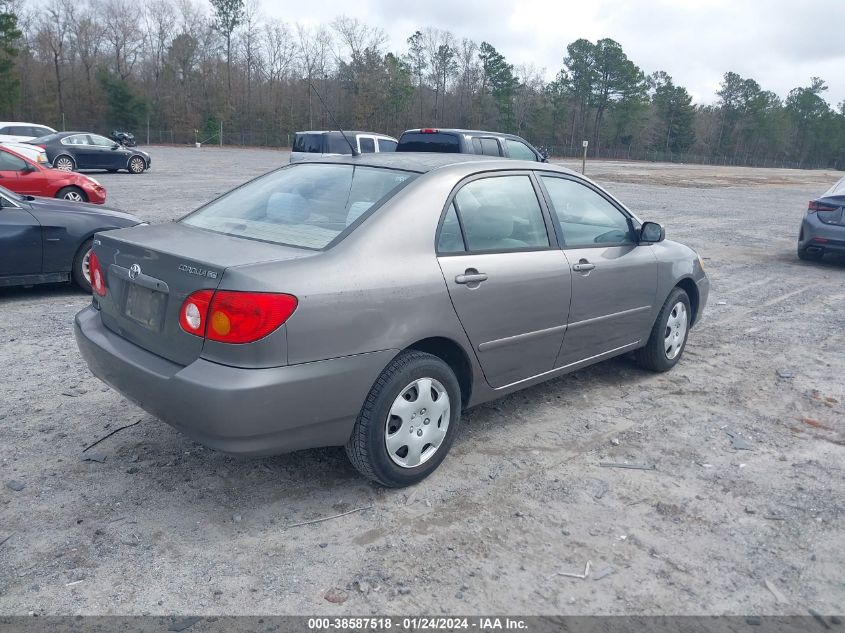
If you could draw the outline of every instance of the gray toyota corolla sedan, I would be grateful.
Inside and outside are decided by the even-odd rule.
[[[443,460],[457,434],[461,410],[626,352],[633,352],[644,367],[664,372],[680,361],[689,331],[704,309],[710,287],[697,254],[686,246],[666,240],[659,224],[641,221],[599,186],[571,171],[548,164],[459,155],[391,153],[324,159],[287,166],[247,183],[175,223],[118,230],[96,236],[91,260],[93,304],[76,315],[75,329],[79,347],[93,373],[145,409],[201,443],[233,454],[264,455],[320,446],[345,446],[352,463],[366,476],[391,487],[412,484],[429,475]]]

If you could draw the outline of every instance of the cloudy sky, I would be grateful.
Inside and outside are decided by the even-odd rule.
[[[692,93],[697,103],[712,103],[722,75],[729,69],[757,80],[763,87],[784,97],[792,87],[808,85],[811,76],[820,76],[830,85],[825,97],[833,106],[845,100],[845,0],[404,0],[319,0],[315,2],[284,0],[261,0],[264,14],[289,21],[309,24],[330,22],[335,16],[344,14],[384,29],[391,38],[391,49],[405,51],[405,39],[416,30],[428,26],[451,31],[457,36],[489,41],[513,64],[534,63],[551,79],[560,67],[568,43],[580,37],[594,40],[607,36],[620,42],[629,57],[645,71],[665,70]]]

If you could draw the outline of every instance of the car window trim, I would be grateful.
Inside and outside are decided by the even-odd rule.
[[[449,257],[471,255],[502,254],[528,252],[537,252],[553,250],[560,250],[561,246],[550,216],[550,209],[546,204],[532,170],[528,169],[499,169],[474,173],[459,180],[451,191],[441,212],[434,238],[434,248],[436,257]],[[539,247],[531,246],[523,248],[476,251],[467,249],[467,242],[459,207],[456,203],[456,213],[464,242],[464,250],[456,252],[439,252],[438,245],[441,231],[446,215],[458,192],[466,185],[473,181],[485,178],[511,176],[515,175],[522,176],[528,176],[534,190],[541,212],[549,241],[549,247]]]
[[[5,202],[2,206],[2,208],[7,208],[11,207],[12,208],[22,209],[23,207],[13,200],[4,194],[5,193],[0,192],[0,198]],[[5,203],[9,203],[8,207]]]
[[[573,175],[545,171],[535,170],[538,183],[542,190],[559,240],[561,250],[576,250],[592,248],[604,248],[624,246],[640,246],[638,239],[638,228],[641,223],[631,212],[615,200],[610,194],[586,180]],[[565,235],[556,212],[554,210],[550,195],[543,181],[543,177],[552,177],[571,181],[586,187],[601,197],[625,217],[634,236],[635,242],[618,242],[598,243],[590,245],[567,245]]]

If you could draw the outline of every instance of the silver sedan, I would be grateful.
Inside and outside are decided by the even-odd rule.
[[[580,175],[553,165],[456,155],[391,153],[315,160],[281,168],[240,187],[173,224],[129,228],[95,236],[91,264],[93,303],[75,317],[77,344],[93,373],[143,408],[203,444],[232,454],[265,455],[320,446],[344,446],[352,462],[364,475],[389,487],[419,482],[441,464],[457,434],[462,410],[629,351],[649,370],[667,371],[680,361],[691,327],[700,319],[710,286],[695,251],[665,239],[661,225],[641,221],[599,186]]]

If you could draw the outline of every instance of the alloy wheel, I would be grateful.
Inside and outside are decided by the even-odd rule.
[[[79,192],[75,191],[68,191],[63,197],[67,200],[71,201],[80,202],[84,201],[83,197]]]
[[[69,158],[65,157],[61,157],[56,161],[55,168],[62,171],[72,171],[74,166],[73,161]]]
[[[89,284],[91,283],[90,268],[90,260],[92,249],[89,249],[83,257],[82,262],[82,272],[85,279]]]

